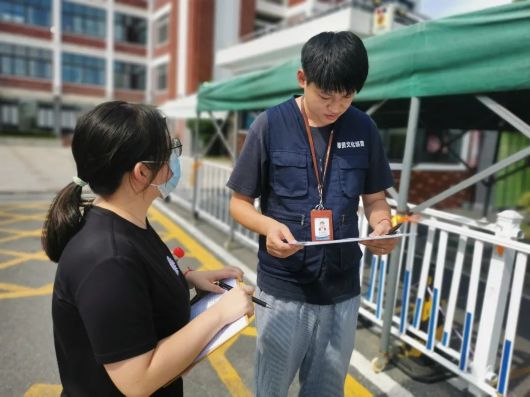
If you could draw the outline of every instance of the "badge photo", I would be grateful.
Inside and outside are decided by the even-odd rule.
[[[311,210],[311,237],[312,241],[322,241],[333,240],[333,234],[332,211],[330,210]]]

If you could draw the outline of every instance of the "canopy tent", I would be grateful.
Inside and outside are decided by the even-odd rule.
[[[196,111],[197,105],[197,94],[193,94],[188,96],[169,101],[158,107],[163,112],[165,116],[176,119],[192,119],[197,117]],[[215,118],[225,118],[227,113],[225,110],[221,112],[215,112],[214,115]],[[207,115],[203,115],[204,118],[208,117]]]
[[[480,11],[416,24],[386,34],[365,39],[365,44],[370,58],[370,70],[366,85],[356,98],[357,102],[402,98],[487,93],[530,89],[530,0],[526,0],[506,5],[485,9]],[[294,94],[300,92],[296,79],[296,71],[300,66],[300,60],[296,58],[272,68],[243,75],[224,81],[213,83],[204,83],[199,89],[198,111],[262,109],[279,103]]]
[[[359,104],[392,99],[409,105],[406,138],[397,201],[397,213],[419,212],[511,165],[530,157],[530,147],[526,147],[427,200],[410,210],[407,203],[415,140],[423,104],[431,104],[431,114],[440,113],[440,105],[444,97],[452,99],[457,96],[476,97],[481,104],[530,138],[530,107],[524,105],[530,101],[530,0],[526,0],[471,13],[417,24],[364,40],[371,64],[367,83],[354,101]],[[263,109],[279,103],[300,91],[295,76],[301,62],[296,58],[276,67],[236,77],[223,82],[203,84],[199,90],[197,112],[228,110],[233,111]],[[389,353],[390,337],[398,274],[398,254],[390,257],[380,350],[383,360]],[[381,105],[377,104],[367,111],[371,113]],[[523,112],[516,115],[507,106]],[[401,250],[401,238],[395,250]],[[445,118],[454,117],[446,111]],[[442,100],[438,105],[433,100]],[[505,98],[509,104],[499,99]]]

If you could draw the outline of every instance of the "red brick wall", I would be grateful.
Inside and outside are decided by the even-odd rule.
[[[24,89],[35,91],[52,91],[52,82],[48,80],[43,80],[27,78],[10,76],[0,76],[0,87],[8,87]]]
[[[134,55],[143,56],[145,57],[147,53],[145,46],[141,45],[127,43],[119,42],[120,43],[115,43],[114,48],[116,52],[120,52],[129,54]]]
[[[117,100],[121,100],[129,102],[137,103],[141,103],[145,102],[145,95],[144,91],[136,90],[115,89],[114,94],[114,98]]]
[[[156,10],[162,7],[168,3],[175,3],[175,1],[173,0],[156,0],[154,6],[154,10]]]
[[[9,33],[14,34],[23,35],[33,37],[37,37],[41,39],[46,39],[51,40],[52,36],[49,28],[36,26],[24,25],[14,23],[4,22],[0,22],[0,31]],[[23,45],[25,43],[12,43],[15,44],[19,44]]]
[[[154,49],[153,54],[155,58],[166,54],[170,52],[170,41],[169,39],[167,43],[160,46],[158,46]]]
[[[472,175],[469,171],[412,171],[410,186],[408,203],[418,204],[455,185],[461,181]],[[443,209],[460,207],[464,202],[474,202],[474,188],[470,187],[448,198],[433,207]],[[395,182],[395,186],[398,191],[399,186],[400,172],[393,172]]]
[[[147,0],[116,0],[117,3],[119,3],[137,7],[145,9],[147,9]]]
[[[102,49],[106,49],[105,39],[94,38],[75,34],[67,33],[63,33],[62,36],[63,43],[68,43],[85,46],[97,48]]]
[[[256,1],[254,0],[241,0],[240,23],[239,37],[242,37],[254,31]]]
[[[200,84],[205,81],[211,80],[212,75],[213,55],[214,5],[214,0],[194,0],[189,3],[189,22],[187,50],[187,59],[186,94],[195,92]]]
[[[160,105],[167,101],[169,98],[168,92],[160,92],[162,93],[155,94],[155,96],[154,101],[155,105]]]
[[[78,84],[68,83],[64,83],[61,91],[65,94],[85,95],[88,96],[105,97],[105,88],[99,86],[95,86]]]
[[[178,32],[178,20],[179,16],[178,14],[179,0],[174,0],[172,3],[172,7],[169,19],[169,49],[170,59],[168,67],[168,95],[169,99],[175,99],[177,95],[177,54]]]

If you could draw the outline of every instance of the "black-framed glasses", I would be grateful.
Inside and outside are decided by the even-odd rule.
[[[171,140],[171,144],[170,149],[176,156],[176,157],[180,157],[182,154],[182,146],[183,146],[181,142],[178,138],[174,138]]]
[[[174,153],[176,157],[180,157],[182,154],[182,146],[183,146],[181,142],[178,138],[172,138],[170,142],[170,146],[169,150],[173,153]],[[157,163],[156,161],[148,160],[143,160],[142,163]]]

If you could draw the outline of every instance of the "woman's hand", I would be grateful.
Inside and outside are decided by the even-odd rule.
[[[217,293],[223,293],[225,290],[213,283],[217,281],[230,278],[234,278],[241,282],[244,274],[242,270],[236,267],[228,266],[221,269],[208,271],[191,271],[186,274],[186,279],[191,288],[195,288],[199,290]]]
[[[251,299],[254,292],[254,288],[246,285],[239,285],[228,291],[223,290],[223,295],[219,301],[212,306],[212,310],[217,310],[223,323],[228,324],[236,320],[245,314],[248,316],[252,316],[254,312],[254,306]]]

